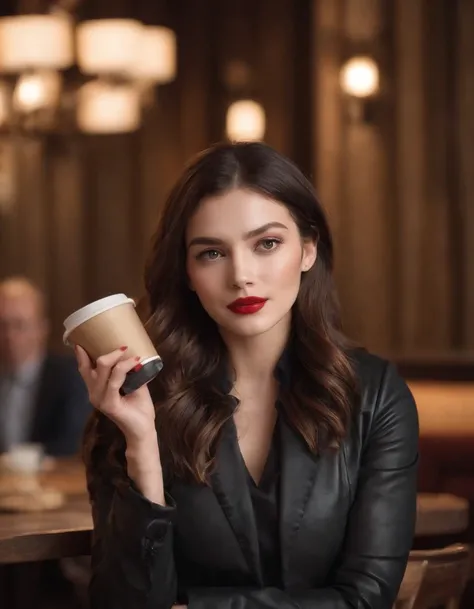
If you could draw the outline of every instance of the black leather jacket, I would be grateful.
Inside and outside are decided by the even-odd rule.
[[[169,609],[176,602],[188,603],[191,609],[391,609],[403,575],[414,532],[416,509],[416,478],[418,451],[418,422],[415,403],[409,390],[392,365],[363,351],[358,351],[354,357],[360,380],[362,403],[353,428],[339,451],[312,455],[298,436],[281,418],[281,475],[280,536],[283,589],[263,587],[258,559],[258,544],[249,492],[243,468],[238,466],[238,446],[233,422],[224,433],[218,451],[216,468],[210,487],[174,482],[168,490],[168,507],[157,506],[149,502],[131,487],[121,492],[105,487],[100,491],[93,506],[95,532],[92,559],[93,575],[90,590],[92,609]]]

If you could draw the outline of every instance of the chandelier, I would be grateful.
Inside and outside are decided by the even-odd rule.
[[[65,12],[54,12],[49,14],[22,15],[0,18],[0,128],[10,130],[58,130],[67,125],[86,133],[119,133],[135,131],[140,127],[144,109],[153,97],[155,87],[172,81],[176,73],[176,40],[173,31],[161,26],[150,26],[133,19],[98,19],[76,23],[71,15]]]

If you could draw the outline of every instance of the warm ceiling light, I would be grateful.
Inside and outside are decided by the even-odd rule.
[[[140,46],[135,67],[133,74],[134,77],[142,80],[163,84],[172,81],[176,75],[176,38],[174,32],[167,28],[159,26],[143,26],[141,37]]]
[[[59,73],[52,71],[25,73],[20,76],[14,90],[13,101],[15,109],[21,112],[28,113],[43,109],[54,108],[57,104],[59,100],[61,91],[61,77]]]
[[[258,141],[264,138],[266,125],[265,112],[263,107],[255,101],[251,100],[241,100],[233,103],[228,107],[226,122],[226,130],[228,138],[233,141]]]
[[[122,133],[134,131],[139,128],[141,119],[141,109],[139,92],[133,85],[114,85],[99,80],[95,80],[85,84],[78,90],[77,120],[79,128],[84,132],[101,134]]]
[[[138,21],[130,19],[99,19],[79,23],[77,29],[77,61],[80,69],[84,74],[103,75],[120,75],[125,76],[133,74],[136,63],[136,59],[140,50],[143,25]]]
[[[65,16],[57,15],[19,15],[0,19],[0,69],[6,72],[19,72],[30,69],[62,69],[70,67],[74,62],[73,49],[73,32],[71,20]]]
[[[354,57],[347,61],[342,68],[340,78],[341,82],[341,86],[344,92],[349,95],[360,98],[364,98],[372,96],[379,90],[379,70],[375,61],[369,57],[359,56],[361,57]]]

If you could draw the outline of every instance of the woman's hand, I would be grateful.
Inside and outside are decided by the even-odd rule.
[[[80,373],[87,387],[90,401],[94,407],[114,422],[124,435],[128,445],[142,444],[143,440],[153,434],[156,439],[155,426],[155,411],[148,388],[144,386],[126,396],[121,396],[119,391],[125,380],[127,373],[134,369],[138,364],[137,358],[127,356],[126,346],[98,358],[94,368],[86,351],[81,346],[76,346],[75,350]]]
[[[163,480],[157,435],[155,425],[155,409],[148,389],[145,385],[127,396],[120,395],[119,391],[125,380],[127,373],[137,366],[137,358],[127,357],[126,348],[122,348],[98,358],[95,369],[85,350],[77,345],[75,349],[80,373],[86,384],[92,405],[114,422],[124,435],[127,446],[125,454],[128,475],[142,494],[151,501],[160,505],[166,505]]]

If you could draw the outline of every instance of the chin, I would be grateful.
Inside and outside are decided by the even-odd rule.
[[[227,320],[220,325],[226,332],[236,335],[234,336],[249,337],[257,336],[267,332],[277,325],[281,320],[280,318],[276,319],[270,319],[267,317],[259,317],[257,313],[256,315],[240,316],[242,317],[231,321]]]

